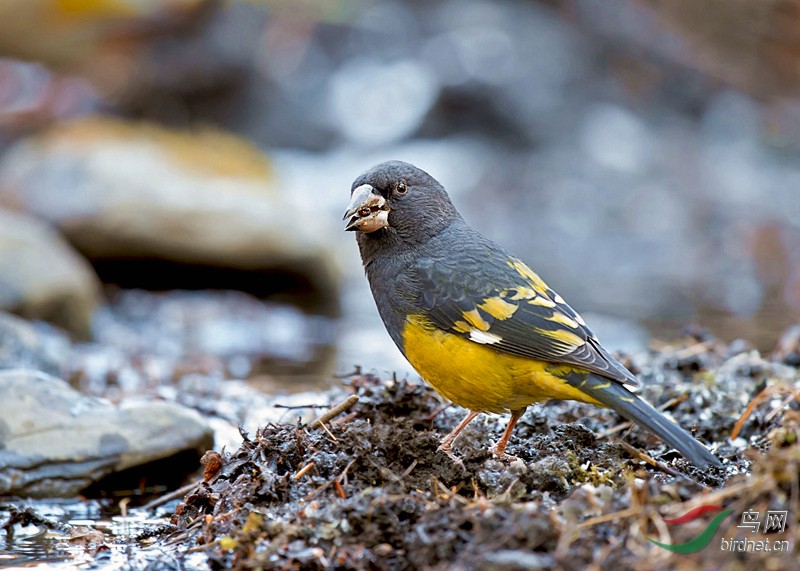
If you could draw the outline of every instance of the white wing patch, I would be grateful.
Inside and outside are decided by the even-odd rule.
[[[494,344],[502,341],[502,337],[498,335],[472,328],[469,337],[471,341],[482,344]]]

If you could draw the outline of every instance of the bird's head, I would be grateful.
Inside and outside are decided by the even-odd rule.
[[[448,226],[459,216],[442,185],[426,172],[410,164],[399,161],[389,161],[377,165],[357,178],[351,187],[351,200],[343,218],[348,221],[345,230],[371,235],[377,238],[389,235],[405,243],[424,242]]]

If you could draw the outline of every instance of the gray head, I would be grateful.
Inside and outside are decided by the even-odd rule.
[[[351,187],[351,200],[344,217],[348,222],[345,230],[358,231],[360,244],[365,239],[390,242],[408,245],[426,242],[460,217],[441,184],[427,173],[411,164],[399,161],[388,161],[375,166],[357,178]]]

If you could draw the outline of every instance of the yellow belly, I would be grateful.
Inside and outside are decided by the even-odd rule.
[[[414,315],[409,317],[403,331],[404,349],[407,358],[423,379],[443,396],[458,405],[476,411],[501,413],[522,408],[536,402],[549,399],[574,400],[602,406],[588,395],[566,383],[558,375],[580,370],[569,366],[558,366],[545,362],[501,352],[488,345],[479,344],[439,329],[422,316]]]

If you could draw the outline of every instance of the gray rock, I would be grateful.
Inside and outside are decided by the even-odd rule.
[[[90,484],[111,473],[165,458],[186,450],[196,450],[201,453],[213,446],[213,435],[209,426],[197,412],[171,402],[135,400],[116,406],[101,400],[81,395],[62,380],[38,371],[18,369],[0,372],[0,470],[0,495],[13,495],[34,497],[68,497],[77,495]]]
[[[66,335],[58,330],[40,323],[35,324],[1,311],[0,312],[0,369],[33,368],[59,377],[64,369],[70,348],[70,342]]]
[[[42,217],[57,226],[70,242],[96,265],[111,260],[152,260],[205,268],[220,268],[243,272],[276,272],[293,275],[330,303],[337,304],[339,272],[330,236],[338,236],[340,229],[324,222],[312,197],[293,196],[274,178],[270,162],[256,147],[232,135],[218,131],[182,132],[147,124],[97,117],[68,122],[13,147],[0,165],[0,203]],[[175,284],[163,284],[163,289],[175,288]],[[237,289],[236,285],[224,284],[226,289]]]
[[[25,215],[0,210],[0,308],[25,317],[50,321],[81,337],[89,337],[92,313],[99,300],[100,285],[89,264],[78,254],[49,225]]]

